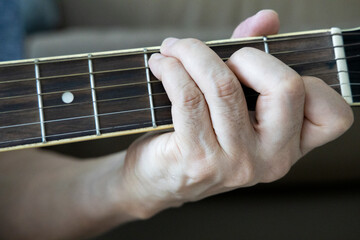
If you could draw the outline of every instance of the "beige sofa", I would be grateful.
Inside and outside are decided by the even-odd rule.
[[[287,32],[334,27],[351,28],[360,26],[360,0],[354,0],[291,0],[287,1],[281,0],[155,0],[60,0],[60,5],[62,10],[63,20],[62,28],[54,31],[39,33],[29,36],[26,41],[27,57],[38,57],[139,47],[159,45],[162,39],[168,36],[185,37],[194,37],[204,40],[224,39],[230,36],[234,27],[243,19],[264,8],[273,8],[279,13],[282,24],[281,32]],[[302,185],[307,189],[313,186],[331,186],[340,184],[356,186],[360,183],[360,108],[354,109],[356,121],[350,131],[341,138],[314,151],[301,160],[283,180],[268,186],[283,187],[289,189]],[[279,227],[279,232],[269,227],[264,230],[280,239],[300,239],[302,232],[291,224],[305,224],[304,229],[308,231],[316,230],[317,221],[324,221],[322,227],[326,229],[327,224],[339,224],[340,228],[330,228],[316,239],[340,239],[345,233],[360,234],[360,232],[353,229],[351,223],[359,223],[360,208],[354,202],[351,209],[359,215],[350,215],[355,218],[347,218],[341,223],[320,217],[332,211],[331,203],[324,201],[326,208],[319,212],[319,220],[309,220],[302,214],[303,208],[295,206],[286,208],[280,211],[290,211],[294,217],[290,217],[291,225],[286,220],[286,213],[279,213],[287,235],[280,234],[280,226],[274,224],[274,228]],[[190,207],[162,215],[165,220],[160,217],[147,224],[141,223],[122,228],[118,236],[126,236],[126,239],[143,239],[147,232],[142,235],[137,229],[146,229],[152,233],[158,230],[148,230],[153,227],[158,228],[166,221],[165,226],[174,228],[164,238],[175,237],[171,234],[180,230],[179,239],[187,238],[186,220],[180,222],[178,227],[171,225],[171,221],[178,222],[171,215],[188,218],[194,214],[196,221],[202,219],[196,211],[201,208],[200,214],[207,213],[213,209],[202,209],[210,206],[220,208],[226,205],[237,204],[232,201],[228,202],[223,199],[230,195],[226,195],[214,205],[199,205],[194,209]],[[136,136],[126,137],[60,146],[51,149],[83,157],[100,155],[126,147]],[[217,225],[206,221],[198,229],[205,226],[208,235],[194,235],[210,239],[217,239],[215,233]],[[269,211],[263,215],[269,218],[273,213],[271,209],[287,202],[275,197],[274,205],[267,204],[273,200],[267,201],[261,211]],[[230,232],[226,227],[218,228],[233,239],[238,239],[236,223]],[[254,211],[255,216],[262,216],[257,205],[248,204],[249,208],[238,209],[235,211]],[[244,222],[242,212],[238,215],[230,217],[231,221]],[[255,225],[249,225],[250,228],[262,224],[273,224],[262,219],[257,222],[253,219]],[[256,239],[257,234],[252,235],[249,228],[245,227],[243,231]],[[346,208],[339,210],[339,218],[344,218]],[[330,190],[330,195],[336,200],[339,195]],[[303,206],[303,202],[297,202],[297,197],[289,199]],[[316,213],[317,205],[309,205]],[[223,215],[229,217],[233,211],[229,209],[228,215]],[[255,196],[248,201],[257,201]],[[189,231],[194,231],[194,227],[188,227]],[[338,204],[348,204],[347,200]],[[111,239],[110,234],[103,239]],[[357,191],[354,196],[359,200]],[[310,197],[303,201],[312,201]],[[301,192],[305,188],[297,188]],[[240,190],[240,198],[244,197]],[[239,204],[247,204],[243,202],[239,200]],[[249,213],[247,217],[255,217]],[[313,224],[308,226],[307,220]],[[244,190],[246,194],[250,190]],[[270,235],[267,239],[273,239]]]
[[[316,0],[317,1],[305,0],[300,1],[290,0],[223,0],[219,1],[213,0],[140,0],[59,0],[63,15],[63,29],[59,31],[31,36],[27,42],[27,57],[39,57],[43,56],[129,48],[161,44],[161,40],[168,36],[187,37],[191,36],[205,40],[211,40],[227,38],[231,35],[232,30],[240,21],[262,9],[269,8],[275,9],[279,14],[282,20],[281,32],[288,32],[326,28],[334,26],[347,28],[359,25],[360,16],[358,11],[360,4],[357,0],[340,1]]]

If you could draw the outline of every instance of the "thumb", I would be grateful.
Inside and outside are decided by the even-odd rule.
[[[232,34],[232,38],[250,37],[255,36],[260,36],[276,34],[279,32],[280,23],[278,15],[275,11],[271,10],[263,10],[254,15],[246,19],[246,20],[239,24]]]

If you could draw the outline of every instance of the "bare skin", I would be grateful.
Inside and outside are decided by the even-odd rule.
[[[226,64],[200,41],[193,39],[170,39],[163,41],[160,54],[153,55],[149,62],[152,72],[161,80],[172,103],[172,113],[175,131],[148,135],[135,142],[127,151],[91,161],[78,162],[63,156],[34,150],[4,153],[0,155],[0,239],[77,239],[93,236],[120,224],[138,219],[146,219],[167,208],[181,205],[186,202],[199,200],[208,196],[242,187],[247,187],[262,182],[269,182],[279,179],[287,173],[292,165],[309,151],[338,137],[350,127],[353,121],[352,110],[339,95],[319,79],[301,76],[273,57],[255,49],[245,48],[233,54]],[[234,30],[233,37],[239,37],[274,34],[278,32],[279,22],[277,13],[267,10],[247,19]],[[260,93],[255,113],[248,113],[241,84],[251,87]]]

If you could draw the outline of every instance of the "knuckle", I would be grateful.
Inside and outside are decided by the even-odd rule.
[[[351,108],[348,104],[345,104],[346,107],[344,109],[344,114],[339,115],[341,116],[341,117],[340,121],[339,126],[341,126],[341,130],[345,132],[347,130],[351,127],[354,122],[354,114]]]
[[[340,135],[347,131],[352,125],[354,122],[354,116],[353,112],[349,106],[347,105],[345,105],[344,112],[343,114],[340,114],[336,116],[335,120],[333,120],[333,126],[330,130],[330,127],[329,130],[334,131],[338,134],[335,135]]]
[[[177,174],[173,181],[171,192],[178,198],[182,199],[188,195],[189,189],[193,189],[201,185],[206,185],[210,188],[212,184],[216,184],[220,178],[219,173],[216,168],[215,165],[203,160],[198,160],[190,163],[185,166],[181,172],[181,173]]]
[[[213,79],[220,79],[215,81],[215,93],[217,97],[224,98],[228,98],[238,94],[240,89],[240,87],[237,83],[234,78],[231,74],[224,72],[216,72],[218,73],[213,73],[211,77]]]
[[[287,159],[281,159],[283,160],[279,160],[278,162],[271,165],[267,173],[264,177],[263,182],[267,183],[275,181],[285,176],[290,170],[292,166],[292,161],[291,161]]]
[[[183,88],[181,92],[179,92],[178,98],[180,105],[187,109],[196,109],[203,108],[204,106],[204,99],[202,94],[199,89],[192,84],[188,83]]]
[[[254,164],[250,161],[244,161],[238,175],[237,180],[237,184],[241,186],[248,185],[254,183],[256,176],[255,178],[256,173]]]
[[[215,165],[205,161],[195,161],[188,169],[186,173],[187,185],[192,185],[206,181],[211,180],[213,180],[217,173]]]
[[[224,184],[226,188],[233,188],[252,185],[256,183],[256,167],[253,161],[253,158],[248,155],[243,154],[240,158],[233,158],[229,160],[233,163],[230,172],[229,177],[231,178],[227,178],[227,180]]]
[[[281,85],[280,90],[289,98],[293,100],[297,101],[301,99],[305,99],[305,87],[302,79],[301,76],[292,70],[291,70],[286,73],[283,81],[281,81]]]

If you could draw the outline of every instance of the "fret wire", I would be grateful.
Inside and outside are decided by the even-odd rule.
[[[359,46],[360,42],[358,43],[345,44],[341,46],[340,45],[335,47],[333,46],[324,47],[312,48],[298,50],[290,51],[284,51],[274,52],[270,54],[274,56],[285,54],[308,52],[320,50],[332,49],[340,47],[344,47]],[[129,71],[147,69],[144,67],[135,67],[133,68],[127,68],[110,70],[93,72],[94,75],[99,74],[109,73],[116,72]],[[40,77],[40,80],[45,80],[61,78],[69,77],[84,76],[88,75],[87,71],[86,73],[81,73],[62,75],[58,75],[46,77]],[[8,83],[19,82],[32,81],[37,80],[34,78],[29,78],[25,79],[21,79],[17,80],[5,81],[0,82],[0,84],[4,84]],[[223,60],[227,60],[229,58],[223,58]],[[269,42],[269,40],[266,41]]]
[[[99,117],[114,115],[131,113],[144,111],[151,110],[151,108],[143,108],[141,109],[135,109],[122,111],[106,113],[98,114]],[[48,120],[43,123],[45,123],[62,122],[76,120],[89,118],[93,118],[95,116],[93,115],[88,115],[84,116],[75,117],[59,119],[52,120]],[[29,122],[31,123],[15,124],[16,125],[1,126],[0,129],[14,128],[19,127],[33,125],[39,124],[41,122]],[[171,108],[171,105],[166,105],[164,106],[160,106],[153,109],[156,109]]]
[[[264,46],[264,51],[269,54],[269,52],[268,39],[265,35],[263,38]]]
[[[96,135],[98,135],[99,136],[101,134],[100,131],[98,113],[97,101],[95,87],[95,82],[93,72],[93,64],[91,58],[91,54],[89,54],[88,64],[89,68],[90,81],[92,100],[94,114],[94,118],[96,131]]]
[[[149,100],[151,111],[151,116],[153,128],[155,128],[157,127],[156,122],[154,107],[152,93],[152,89],[150,76],[150,72],[148,62],[148,52],[146,48],[144,48],[144,58],[146,73],[147,84],[148,90]]]
[[[35,60],[35,71],[36,85],[38,101],[39,113],[40,126],[41,132],[42,142],[45,143],[46,141],[45,125],[44,120],[43,106],[41,86],[40,78],[40,74],[39,65],[38,66],[39,61],[37,60]]]

